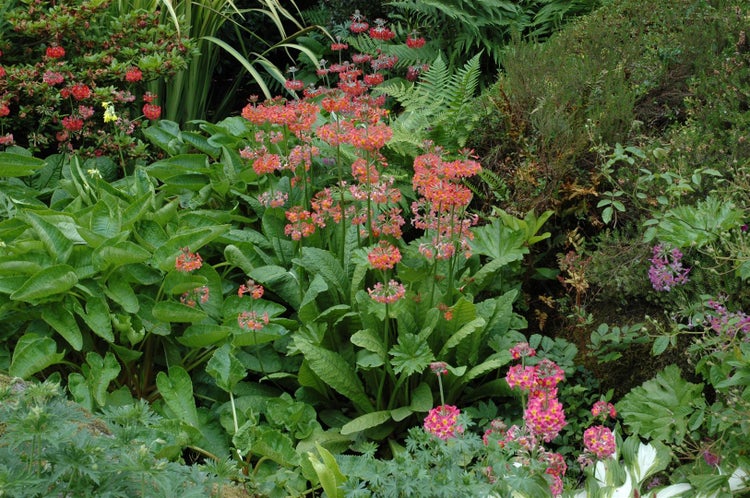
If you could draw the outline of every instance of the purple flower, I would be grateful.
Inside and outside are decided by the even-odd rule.
[[[665,246],[658,244],[653,249],[653,256],[650,261],[651,265],[648,272],[649,278],[654,289],[658,291],[668,291],[678,285],[683,285],[688,282],[688,275],[691,268],[684,268],[681,262],[683,255],[679,249],[675,248],[670,251]]]

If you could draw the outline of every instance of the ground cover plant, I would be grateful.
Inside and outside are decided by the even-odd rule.
[[[6,489],[39,496],[54,492],[149,496],[168,493],[175,478],[186,484],[183,493],[264,496],[726,496],[748,492],[748,348],[746,151],[741,144],[747,69],[746,8],[730,3],[674,3],[663,12],[639,0],[605,6],[542,44],[532,39],[507,48],[503,75],[477,99],[479,59],[451,68],[451,58],[435,57],[409,82],[391,57],[399,51],[418,61],[432,42],[389,22],[350,17],[347,38],[329,41],[342,63],[290,71],[279,98],[253,97],[230,118],[183,123],[151,115],[127,161],[74,140],[55,152],[13,138],[0,149],[3,219],[0,223],[0,369],[19,379],[47,379],[42,385],[13,381],[3,393],[0,476]],[[6,46],[1,57],[8,110],[0,119],[4,134],[25,130],[24,99],[20,74],[27,74],[63,113],[42,124],[53,133],[65,131],[63,92],[34,78],[49,64],[61,64],[63,33],[28,51],[41,61],[32,69]],[[634,48],[612,69],[598,31],[619,28],[667,43],[657,54]],[[130,120],[94,83],[71,86],[114,128]],[[535,53],[554,60],[574,45],[583,63],[540,86],[550,67],[518,68]],[[683,98],[663,103],[658,119],[645,111],[676,66],[695,71],[680,81]],[[87,426],[68,439],[62,423],[79,415],[98,428],[117,437],[104,440]],[[695,19],[716,29],[701,32],[714,54],[698,63]],[[121,455],[94,465],[70,466],[92,451]],[[615,388],[620,370],[645,370],[646,377]],[[65,8],[40,3],[38,14],[53,13],[64,28]],[[623,248],[636,256],[622,264],[610,255]],[[312,61],[317,54],[312,33],[305,43]],[[596,307],[615,309],[605,323]],[[73,402],[58,398],[60,384]],[[112,485],[112,473],[129,476]],[[326,86],[308,85],[319,76]]]

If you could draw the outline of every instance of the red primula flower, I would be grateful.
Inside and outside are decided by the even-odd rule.
[[[427,41],[423,37],[419,37],[414,35],[409,35],[406,39],[406,43],[407,47],[415,49],[423,47]]]
[[[77,100],[82,100],[91,97],[91,90],[87,85],[83,84],[76,84],[71,87],[70,90],[71,95]]]
[[[2,102],[4,103],[0,103],[0,117],[4,117],[10,114],[10,109],[6,102]]]
[[[2,67],[4,66],[0,66],[0,78],[4,77],[6,74],[6,70]]]
[[[67,116],[62,119],[62,126],[67,130],[72,132],[79,131],[83,128],[84,121],[80,118],[69,116]]]
[[[142,73],[140,69],[136,67],[131,67],[125,74],[125,79],[127,82],[134,83],[142,80]]]
[[[149,103],[143,105],[142,111],[145,117],[150,120],[156,120],[160,118],[161,112],[161,107],[157,105]]]
[[[65,55],[65,51],[63,47],[57,46],[51,46],[46,48],[46,56],[52,59],[57,59],[62,57]]]

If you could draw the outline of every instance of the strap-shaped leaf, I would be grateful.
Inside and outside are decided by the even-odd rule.
[[[52,338],[42,336],[32,333],[27,333],[22,336],[16,344],[9,369],[9,374],[14,377],[27,378],[50,366],[61,362],[65,353],[57,353],[57,344]]]
[[[79,281],[74,269],[70,266],[65,264],[51,266],[41,270],[30,277],[23,285],[10,295],[11,300],[28,302],[34,304],[45,298],[56,295],[65,293],[70,289]]]
[[[0,153],[0,177],[17,177],[28,176],[33,174],[45,166],[45,161],[33,157],[15,153],[4,151]]]
[[[371,412],[358,417],[349,422],[342,427],[340,433],[344,435],[354,434],[360,432],[379,426],[391,420],[392,419],[391,410],[384,410],[382,411]]]
[[[139,301],[137,296],[128,282],[121,278],[111,278],[108,281],[104,291],[107,296],[122,307],[126,312],[134,314],[137,313],[140,307]]]
[[[374,408],[365,391],[363,386],[354,369],[340,354],[315,345],[304,339],[297,337],[294,344],[304,355],[311,370],[324,382],[334,390],[351,400],[358,409],[364,412],[372,412]]]

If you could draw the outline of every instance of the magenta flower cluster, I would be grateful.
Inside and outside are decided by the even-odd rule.
[[[725,336],[730,339],[735,338],[740,332],[740,337],[744,340],[750,339],[750,317],[742,311],[729,311],[723,303],[717,300],[708,300],[708,306],[712,311],[707,318],[709,327],[721,336]]]
[[[650,261],[651,265],[648,272],[649,278],[654,289],[658,291],[669,291],[673,288],[679,285],[683,285],[688,282],[688,275],[691,268],[685,268],[682,263],[682,259],[683,255],[677,247],[670,250],[662,244],[658,244],[653,249],[653,255]]]

